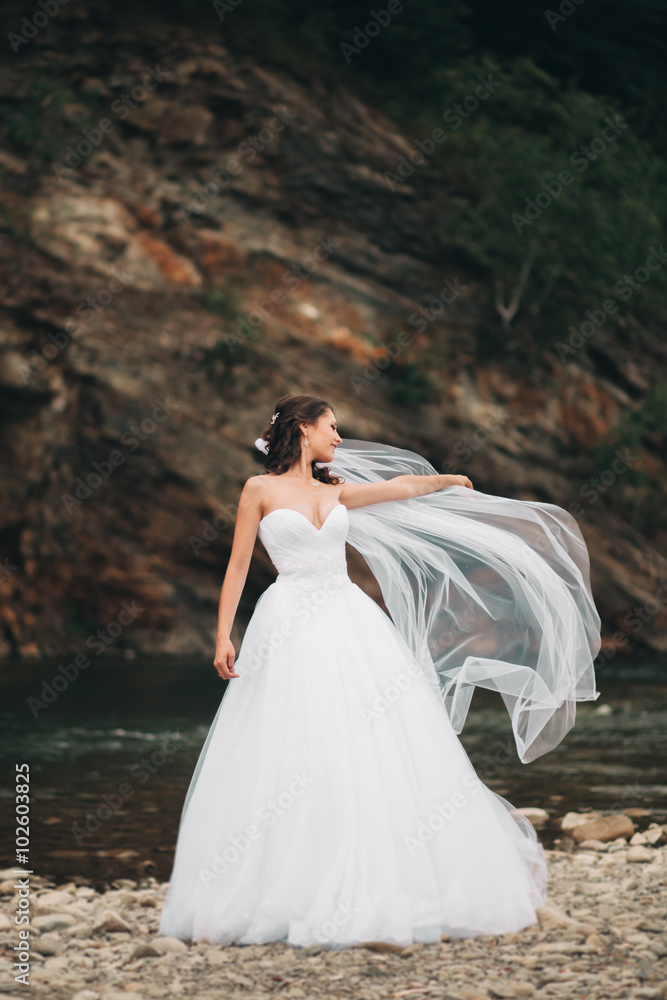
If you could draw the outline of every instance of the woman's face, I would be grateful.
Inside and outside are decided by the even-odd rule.
[[[317,453],[312,460],[317,461],[330,461],[334,455],[336,446],[341,443],[342,439],[338,433],[336,419],[333,413],[329,408],[309,429],[309,443],[311,450]]]

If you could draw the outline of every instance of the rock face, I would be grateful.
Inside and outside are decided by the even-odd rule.
[[[4,179],[0,208],[11,230],[0,243],[0,285],[4,290],[0,342],[2,429],[0,656],[30,657],[94,652],[211,655],[219,593],[232,541],[236,500],[247,477],[262,470],[253,442],[269,420],[277,397],[286,392],[312,393],[332,400],[343,437],[381,440],[425,454],[439,470],[466,473],[479,490],[569,506],[590,475],[586,454],[627,409],[639,405],[666,356],[658,336],[635,328],[632,351],[599,334],[599,351],[561,366],[551,351],[529,372],[475,355],[479,330],[493,314],[491,289],[457,257],[440,180],[426,167],[393,192],[383,177],[413,147],[392,122],[339,87],[309,83],[237,58],[193,28],[156,25],[136,33],[63,11],[50,27],[0,70],[2,100],[25,98],[31,73],[45,73],[62,47],[74,54],[61,84],[77,95],[96,91],[98,104],[82,130],[72,105],[69,130],[58,136],[51,162],[37,161],[16,144],[0,151]],[[667,574],[661,537],[645,537],[626,525],[601,494],[577,518],[592,553],[592,583],[607,635],[629,634],[627,649],[667,650],[666,607],[654,598]],[[272,567],[259,541],[232,639],[272,577]],[[406,396],[406,364],[427,367],[436,388],[420,406]],[[380,593],[362,561],[350,553],[351,573],[377,599]],[[437,303],[424,330],[408,321],[417,308]],[[638,630],[623,620],[637,605],[646,608]]]

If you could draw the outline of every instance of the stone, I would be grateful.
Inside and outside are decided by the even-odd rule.
[[[45,933],[52,931],[70,927],[76,923],[76,919],[72,914],[55,913],[53,914],[43,915],[32,918],[31,922],[32,926]]]
[[[536,908],[536,914],[541,928],[548,929],[569,926],[574,922],[572,918],[555,904],[553,902],[547,901],[543,906]]]
[[[572,830],[572,835],[576,842],[580,842],[589,839],[593,839],[605,842],[613,841],[619,838],[629,838],[634,834],[635,828],[631,818],[623,814],[613,814],[577,825]]]
[[[639,862],[639,863],[652,862],[656,856],[654,849],[641,845],[636,845],[628,848],[626,856],[626,860],[630,863]]]
[[[491,996],[501,998],[512,998],[532,996],[535,992],[535,988],[532,984],[518,980],[508,980],[504,981],[496,980],[489,980],[484,984]]]
[[[536,828],[540,828],[548,822],[550,818],[549,814],[545,809],[534,807],[525,807],[517,809],[517,811],[523,814]]]
[[[132,933],[132,928],[117,912],[110,910],[105,910],[97,919],[93,928],[93,933],[97,934],[102,933],[117,933],[119,932]]]
[[[159,954],[165,954],[169,952],[174,953],[184,953],[188,951],[186,943],[176,938],[164,936],[153,939],[151,943],[153,947],[157,950]]]
[[[388,942],[380,941],[368,941],[363,943],[362,947],[368,950],[381,953],[392,954],[402,953],[406,950],[405,947]]]
[[[205,952],[204,956],[207,962],[213,965],[220,965],[232,960],[232,957],[228,950],[214,948],[210,948]]]
[[[60,954],[62,950],[62,941],[54,934],[49,934],[45,933],[35,940],[32,945],[36,952],[45,956],[55,956]]]
[[[56,890],[38,894],[35,900],[35,908],[40,913],[58,912],[62,906],[67,906],[75,901],[75,896],[68,891]]]
[[[138,959],[152,957],[157,957],[162,953],[151,944],[142,943],[136,946],[131,955],[131,959]]]
[[[461,1000],[487,1000],[489,995],[485,989],[478,987],[466,985],[457,988],[457,996],[461,998]]]
[[[560,823],[561,832],[569,833],[577,827],[589,821],[599,818],[600,812],[592,812],[582,813],[568,812],[562,819]]]

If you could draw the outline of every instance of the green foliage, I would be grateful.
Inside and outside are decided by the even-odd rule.
[[[387,397],[399,405],[408,408],[416,408],[425,403],[435,401],[439,393],[439,383],[415,362],[409,362],[399,363],[392,361],[385,370],[388,380],[384,383]]]
[[[63,623],[64,631],[66,635],[74,637],[83,637],[91,635],[100,625],[99,620],[90,616],[90,612],[88,608],[84,608],[76,599],[69,599],[66,603],[64,614]]]
[[[655,384],[638,409],[625,413],[619,422],[609,433],[604,441],[599,444],[594,453],[593,460],[594,474],[599,475],[601,471],[609,466],[613,460],[615,449],[622,445],[636,451],[643,445],[653,448],[662,458],[667,450],[667,379],[661,377]],[[631,481],[634,474],[638,483],[644,482],[644,474],[639,470],[630,469],[628,475]]]
[[[79,103],[79,97],[71,87],[64,85],[62,79],[63,61],[55,60],[47,66],[41,66],[32,72],[29,80],[27,96],[16,106],[12,106],[3,117],[0,127],[0,137],[2,141],[45,163],[52,161],[71,138],[72,127],[80,129],[93,123],[93,116],[90,110]]]
[[[226,322],[230,323],[237,318],[242,309],[243,302],[241,292],[237,286],[228,282],[220,287],[206,291],[202,296],[202,300],[205,307]]]
[[[646,463],[641,460],[641,449],[654,452],[658,460],[663,460],[667,450],[667,379],[660,378],[639,408],[625,414],[594,451],[591,470],[594,477],[598,478],[607,470],[613,469],[617,450],[627,451],[639,464],[629,466],[608,491],[607,499],[638,531],[664,530],[664,497],[666,482],[653,472],[647,473]],[[649,467],[655,470],[655,461]]]
[[[354,43],[355,29],[371,20],[371,8],[364,2],[326,0],[315,7],[303,0],[284,5],[272,0],[255,0],[224,16],[223,36],[236,48],[284,66],[298,76],[314,75],[343,82],[393,116],[413,139],[423,141],[438,127],[449,133],[428,159],[427,169],[441,173],[440,202],[433,213],[444,250],[486,273],[487,283],[501,285],[500,304],[508,305],[523,269],[531,265],[511,326],[514,338],[490,335],[482,349],[501,354],[503,341],[528,353],[540,341],[562,339],[569,325],[582,322],[583,314],[614,294],[613,284],[643,264],[654,241],[660,241],[662,221],[667,213],[667,187],[661,160],[667,150],[667,127],[661,104],[667,65],[660,7],[654,0],[605,0],[603,13],[584,4],[553,31],[541,9],[526,0],[431,3],[427,0],[407,2],[384,29],[346,63],[340,43]],[[634,295],[629,308],[643,321],[667,318],[667,267]],[[491,75],[502,85],[455,129],[442,122],[445,111],[474,93],[479,77]],[[567,169],[574,179],[540,214],[517,231],[511,215],[525,215],[525,206]],[[574,166],[569,157],[601,135],[608,117],[628,124],[596,159],[580,160],[585,169]],[[489,300],[489,312],[497,314],[494,301]]]

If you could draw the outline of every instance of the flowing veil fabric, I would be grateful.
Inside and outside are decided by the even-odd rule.
[[[361,553],[378,581],[390,615],[434,689],[442,696],[455,733],[461,733],[476,685],[499,692],[509,713],[519,757],[525,764],[557,746],[575,722],[576,702],[597,700],[593,662],[600,648],[600,619],[591,594],[588,550],[573,515],[553,504],[491,496],[466,487],[454,486],[419,497],[381,502],[349,510],[349,543]],[[379,443],[345,439],[337,448],[333,461],[325,464],[348,483],[372,483],[404,474],[435,475],[438,471],[418,453]],[[256,445],[264,451],[265,441],[257,438]]]

